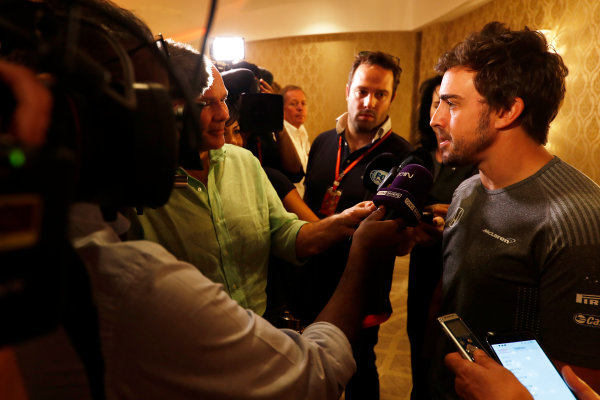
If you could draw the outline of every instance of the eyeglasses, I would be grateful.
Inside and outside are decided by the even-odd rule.
[[[160,50],[161,49],[167,59],[171,58],[170,57],[170,54],[168,46],[168,44],[164,39],[162,33],[159,33],[159,34],[155,36],[155,42],[157,46]]]
[[[154,37],[154,41],[141,44],[138,46],[126,52],[131,56],[133,56],[137,52],[145,47],[153,44],[157,46],[162,52],[168,60],[170,57],[170,53],[168,47],[168,45],[163,36],[162,33],[160,33]]]

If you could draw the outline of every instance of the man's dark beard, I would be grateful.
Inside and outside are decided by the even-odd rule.
[[[477,162],[476,157],[480,152],[486,149],[490,146],[492,141],[490,137],[489,128],[489,117],[491,113],[490,108],[486,106],[486,109],[480,113],[478,125],[475,131],[476,136],[475,140],[466,147],[459,148],[460,153],[450,153],[443,161],[444,164],[450,166],[462,166],[470,164],[474,164]]]

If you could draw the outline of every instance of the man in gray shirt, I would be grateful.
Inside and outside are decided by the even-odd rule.
[[[576,169],[549,153],[545,147],[550,122],[554,119],[564,97],[567,68],[558,54],[550,50],[542,33],[530,30],[512,31],[499,23],[490,23],[441,57],[435,70],[444,75],[440,90],[440,104],[430,123],[438,135],[444,164],[456,165],[478,164],[479,174],[463,182],[455,192],[447,217],[444,239],[443,300],[440,314],[457,312],[482,341],[488,331],[504,332],[528,330],[533,331],[558,366],[567,363],[587,382],[600,382],[600,313],[600,282],[600,187]],[[431,373],[433,398],[455,398],[452,375],[443,364],[443,356],[454,349],[441,332]]]

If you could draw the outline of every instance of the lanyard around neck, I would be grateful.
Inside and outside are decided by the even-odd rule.
[[[340,173],[341,154],[342,146],[342,136],[340,133],[338,148],[336,165],[335,174],[335,178],[332,186],[333,190],[337,190],[340,184],[343,177],[363,159],[371,152],[374,150],[389,137],[392,132],[391,128],[385,135],[384,135],[376,142],[365,152],[358,157]]]

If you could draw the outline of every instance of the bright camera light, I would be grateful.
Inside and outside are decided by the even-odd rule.
[[[245,54],[244,39],[241,37],[215,37],[213,40],[211,50],[212,56],[215,61],[225,61],[236,62],[244,59]]]

